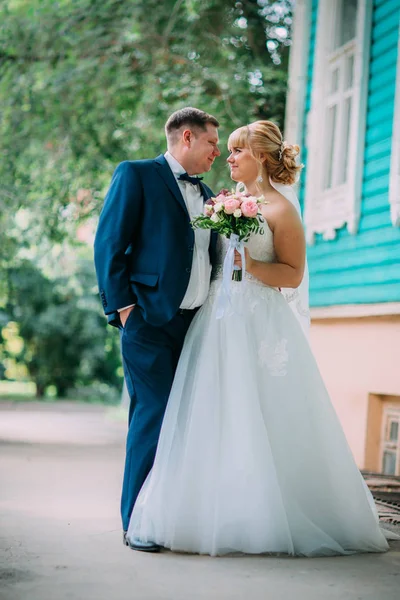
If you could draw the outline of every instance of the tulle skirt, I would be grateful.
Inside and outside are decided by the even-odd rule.
[[[223,318],[216,319],[216,303],[221,281],[212,282],[209,298],[194,319],[186,337],[164,420],[154,465],[135,504],[127,536],[154,541],[172,550],[217,555],[235,552],[252,553],[282,553],[291,555],[316,556],[385,551],[389,548],[379,525],[372,497],[356,465],[310,349],[309,344],[283,295],[278,291],[255,282],[246,282],[245,287],[232,281],[232,300]]]

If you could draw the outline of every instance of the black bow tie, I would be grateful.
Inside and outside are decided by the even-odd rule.
[[[178,180],[188,182],[194,185],[198,185],[202,179],[201,177],[193,177],[187,174],[188,173],[182,173],[178,178]]]

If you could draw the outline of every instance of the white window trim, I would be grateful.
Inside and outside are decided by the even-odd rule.
[[[292,144],[301,144],[302,138],[306,95],[307,87],[308,61],[310,41],[310,33],[312,9],[312,0],[297,0],[296,2],[292,30],[292,41],[289,59],[289,69],[288,86],[285,117],[285,129],[284,136],[287,141]]]
[[[390,171],[389,192],[390,211],[392,224],[396,227],[400,227],[400,26],[399,28],[399,35],[397,60],[396,81],[395,104],[393,124],[391,159]]]
[[[308,116],[307,137],[308,159],[306,181],[305,206],[305,222],[307,242],[312,245],[316,234],[322,234],[324,239],[330,240],[336,238],[336,231],[346,225],[349,232],[353,234],[357,233],[360,213],[364,152],[370,38],[372,15],[372,3],[368,0],[359,0],[356,26],[354,68],[354,81],[353,104],[348,153],[348,178],[345,185],[337,186],[328,190],[323,190],[324,154],[321,150],[325,142],[323,132],[325,125],[325,97],[327,69],[327,58],[333,33],[332,20],[332,8],[335,3],[331,0],[320,0],[318,10],[313,86],[310,111]]]
[[[389,303],[368,304],[346,305],[338,305],[326,307],[316,307],[310,309],[311,320],[312,322],[316,321],[329,320],[362,318],[391,316],[400,315],[400,302],[387,302]]]

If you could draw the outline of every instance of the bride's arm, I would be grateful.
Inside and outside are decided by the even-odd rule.
[[[305,263],[305,240],[303,226],[299,216],[296,210],[293,206],[285,204],[284,207],[280,206],[273,218],[269,217],[268,221],[273,226],[274,246],[277,262],[275,263],[268,263],[256,260],[251,258],[246,248],[246,271],[265,284],[272,287],[291,288],[295,288],[299,286],[303,278]],[[241,266],[240,255],[236,254],[235,259],[235,263]]]

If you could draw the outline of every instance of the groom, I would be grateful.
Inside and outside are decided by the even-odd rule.
[[[155,543],[137,539],[127,540],[126,535],[132,510],[140,490],[153,464],[161,426],[176,368],[187,330],[196,312],[207,297],[212,263],[215,251],[216,235],[207,230],[192,229],[190,219],[203,212],[203,202],[213,195],[211,190],[197,178],[193,176],[210,170],[214,161],[220,154],[218,146],[218,121],[212,116],[196,108],[186,107],[170,115],[165,127],[168,151],[152,160],[125,161],[115,169],[100,217],[95,239],[95,263],[101,300],[108,322],[121,330],[121,346],[125,378],[131,400],[121,507],[124,542],[134,549],[155,553],[160,548]]]

